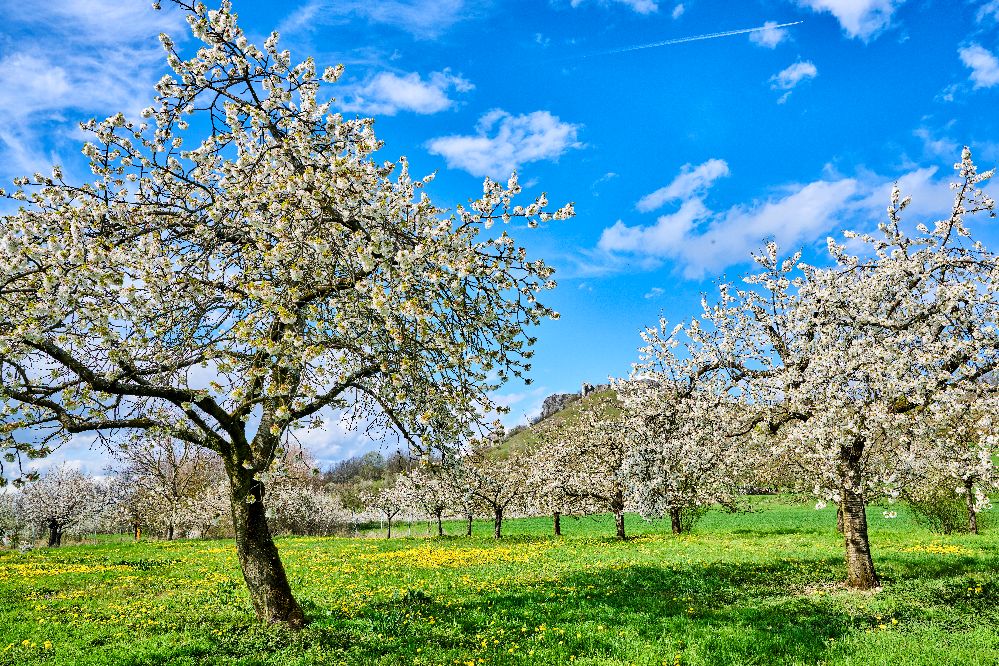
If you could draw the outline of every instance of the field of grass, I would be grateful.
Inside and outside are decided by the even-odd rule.
[[[983,515],[984,534],[940,537],[915,525],[902,510],[893,521],[871,508],[872,543],[885,589],[875,593],[850,592],[839,584],[846,575],[833,512],[758,497],[750,514],[709,513],[689,536],[674,537],[665,526],[628,518],[633,538],[623,543],[612,540],[612,518],[564,519],[563,538],[548,537],[549,522],[538,518],[510,521],[499,544],[488,537],[492,525],[482,522],[473,537],[372,539],[282,538],[279,545],[295,590],[311,622],[298,634],[254,623],[231,541],[115,542],[39,550],[26,554],[0,551],[0,665],[18,664],[277,664],[603,664],[999,664],[999,516]]]

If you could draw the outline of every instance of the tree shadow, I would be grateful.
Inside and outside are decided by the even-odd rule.
[[[627,663],[657,663],[682,651],[696,653],[699,662],[717,664],[799,664],[826,661],[845,636],[877,627],[877,620],[843,597],[844,564],[840,556],[817,557],[743,562],[663,562],[659,564],[593,563],[582,570],[552,577],[503,578],[492,591],[471,592],[401,590],[390,598],[372,601],[345,613],[320,601],[302,602],[312,624],[299,634],[257,626],[226,627],[232,634],[212,646],[182,645],[155,654],[164,662],[190,659],[198,663],[274,663],[269,656],[277,653],[327,655],[339,663],[377,664],[413,663],[418,653],[425,664],[450,663],[481,653],[492,663],[533,663],[527,656],[517,661],[491,642],[505,637],[546,650],[558,640],[559,652],[546,652],[546,663],[567,663],[569,655]],[[926,606],[987,610],[985,604],[996,602],[996,589],[968,592],[968,576],[983,565],[979,557],[886,556],[878,564],[886,586],[915,589]],[[534,535],[517,535],[504,543],[529,543],[551,539]],[[915,621],[927,610],[913,607],[907,611]],[[158,663],[147,655],[124,663]],[[902,603],[905,595],[890,597],[891,603]],[[616,543],[612,538],[586,540]],[[546,632],[550,642],[537,638]]]

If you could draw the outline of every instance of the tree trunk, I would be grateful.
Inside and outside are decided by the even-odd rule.
[[[472,537],[473,527],[473,514],[469,513],[467,517],[467,531],[466,536]]]
[[[974,534],[979,534],[977,519],[977,513],[975,509],[975,503],[973,491],[973,482],[968,479],[965,483],[965,494],[967,506],[968,518],[968,531]]]
[[[841,452],[841,476],[843,480],[841,505],[843,513],[844,539],[845,543],[848,586],[857,589],[872,589],[879,586],[879,581],[875,571],[869,543],[866,509],[862,492],[862,479],[860,469],[860,462],[863,451],[863,441],[855,441],[852,446],[844,447]]]
[[[438,511],[436,515],[438,537],[442,537],[444,536],[442,520],[442,512]]]
[[[392,533],[392,520],[390,516],[387,520],[387,532],[386,539],[391,539]]]
[[[553,511],[553,530],[555,536],[561,536],[561,513],[558,511]]]
[[[268,526],[265,514],[263,485],[253,479],[250,471],[240,468],[229,471],[233,520],[237,551],[243,575],[258,619],[270,623],[286,623],[295,630],[304,626],[304,614],[292,594],[285,570]]]
[[[672,534],[678,534],[682,533],[681,510],[677,508],[671,508],[669,513],[670,515]]]
[[[50,547],[58,547],[61,545],[62,529],[58,522],[54,520],[50,520],[48,524],[49,534],[47,546]]]
[[[844,524],[843,505],[842,501],[837,505],[836,524],[836,529],[837,533],[842,534],[844,533]]]
[[[502,524],[503,508],[497,507],[494,512],[494,539],[501,539],[501,530]]]
[[[614,514],[615,519],[616,537],[622,540],[626,538],[625,530],[625,526],[624,515],[623,511],[615,511]]]
[[[135,524],[134,525],[134,539],[136,542],[140,541],[141,537],[141,526],[137,523]]]
[[[611,498],[610,508],[614,512],[616,532],[616,537],[622,540],[626,538],[625,532],[624,513],[624,493],[619,483],[615,483],[614,493]]]
[[[171,542],[174,538],[174,525],[172,522],[168,525],[167,532],[167,540]]]

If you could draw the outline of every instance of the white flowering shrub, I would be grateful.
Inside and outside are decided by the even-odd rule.
[[[114,475],[121,486],[118,494],[122,502],[120,506],[134,525],[144,525],[168,539],[173,539],[179,531],[178,519],[182,504],[199,493],[222,475],[221,461],[217,455],[202,446],[182,440],[156,436],[129,438],[113,450],[120,463]]]
[[[391,538],[393,521],[397,515],[410,506],[411,497],[407,483],[402,475],[398,475],[384,486],[367,490],[363,495],[363,501],[367,510],[379,519],[386,521],[386,538]]]
[[[688,532],[709,506],[720,504],[731,509],[736,507],[737,482],[753,460],[746,448],[726,432],[727,427],[738,420],[743,411],[727,391],[727,383],[709,374],[698,374],[693,355],[678,356],[677,347],[689,353],[704,343],[703,334],[694,324],[689,336],[681,326],[670,328],[665,320],[661,320],[658,329],[650,328],[641,333],[645,344],[629,381],[615,382],[615,387],[624,405],[631,445],[624,460],[623,474],[639,511],[646,518],[669,518],[673,533]]]
[[[267,502],[268,522],[273,531],[308,536],[328,536],[347,533],[353,522],[353,513],[344,506],[340,498],[336,493],[317,485],[300,481],[282,481],[268,487]]]
[[[612,390],[588,396],[561,413],[559,418],[543,423],[538,430],[540,444],[531,457],[533,502],[554,513],[582,513],[611,512],[615,518],[615,535],[622,540],[626,537],[624,513],[630,507],[626,475],[623,467],[634,439],[620,402]]]
[[[27,524],[23,513],[18,505],[15,494],[8,492],[0,492],[0,546],[11,548],[17,548],[26,534]]]
[[[39,480],[26,485],[18,499],[19,508],[28,524],[46,535],[48,547],[59,547],[65,534],[81,534],[92,529],[104,505],[104,490],[95,480],[70,467],[63,465],[47,471]]]
[[[502,538],[502,525],[504,517],[518,511],[523,511],[531,506],[534,489],[531,482],[533,472],[529,463],[528,452],[519,447],[505,446],[500,441],[478,440],[472,442],[468,452],[457,462],[464,494],[477,510],[493,518],[495,539]]]

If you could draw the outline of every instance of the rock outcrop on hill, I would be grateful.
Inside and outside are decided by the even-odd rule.
[[[536,423],[549,417],[555,413],[563,409],[573,402],[581,398],[580,394],[572,393],[557,393],[547,397],[543,402],[541,412],[538,418],[533,422]]]
[[[610,384],[602,384],[594,385],[587,383],[583,383],[579,393],[557,393],[549,396],[544,400],[540,414],[536,419],[532,421],[532,425],[541,421],[562,410],[572,403],[592,393],[602,391],[610,388]]]

